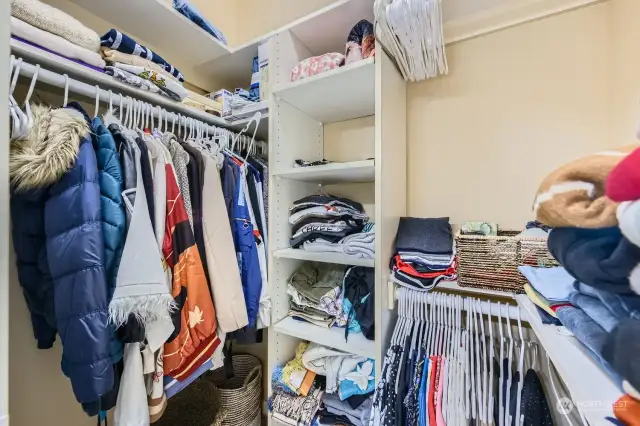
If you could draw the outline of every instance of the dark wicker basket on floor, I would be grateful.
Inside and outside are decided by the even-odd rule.
[[[203,380],[197,380],[183,390],[172,397],[168,402],[167,409],[159,420],[153,426],[174,426],[178,425],[201,426],[222,426],[225,415],[222,405],[221,394],[214,384]]]
[[[518,270],[518,266],[525,265],[544,267],[558,266],[558,263],[548,251],[546,238],[528,237],[516,237],[521,231],[499,231],[498,236],[456,235],[457,263],[458,284],[463,287],[470,287],[509,292],[524,293],[523,286],[527,281]]]
[[[262,398],[262,367],[260,362],[257,358],[250,355],[233,355],[232,359],[234,374],[232,378],[227,379],[224,367],[203,375],[204,380],[215,385],[220,395],[222,408],[225,415],[221,426],[248,426],[259,425],[261,420]]]

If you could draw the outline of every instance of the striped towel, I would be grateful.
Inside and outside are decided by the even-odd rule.
[[[124,53],[141,57],[151,61],[161,66],[169,73],[175,77],[181,82],[183,82],[184,78],[180,71],[167,62],[160,56],[155,53],[150,49],[137,43],[134,39],[114,29],[110,29],[101,39],[101,45]]]

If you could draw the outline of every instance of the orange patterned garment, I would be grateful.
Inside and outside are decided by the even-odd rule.
[[[173,272],[172,295],[180,309],[172,314],[175,330],[164,347],[164,374],[183,381],[210,358],[220,342],[215,330],[217,326],[213,303],[205,276],[202,263],[184,205],[183,199],[176,181],[171,165],[167,165],[167,212],[163,250],[166,261]]]

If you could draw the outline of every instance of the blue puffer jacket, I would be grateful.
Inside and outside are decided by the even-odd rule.
[[[63,346],[62,369],[65,375],[70,378],[76,399],[80,402],[94,402],[113,388],[114,376],[110,352],[110,335],[108,325],[108,295],[106,279],[104,240],[101,211],[99,177],[97,161],[90,134],[86,134],[80,142],[78,154],[74,164],[49,191],[49,198],[45,205],[45,226],[47,255],[54,286],[56,319]],[[78,104],[72,102],[71,107],[85,114]]]
[[[102,225],[105,248],[105,265],[108,289],[108,300],[110,301],[115,290],[117,275],[125,239],[126,216],[122,199],[122,171],[114,139],[112,135],[99,118],[94,118],[92,125],[93,132],[92,139],[97,158],[101,199]],[[123,354],[123,344],[116,338],[114,326],[110,325],[112,334],[110,351],[112,362],[115,363],[121,359]]]
[[[34,125],[28,140],[12,144],[10,151],[10,173],[13,192],[12,205],[13,235],[21,284],[34,320],[34,328],[39,344],[53,342],[52,327],[43,331],[41,320],[55,314],[55,322],[63,348],[61,367],[64,373],[70,379],[76,399],[80,402],[94,402],[114,388],[114,375],[109,348],[107,286],[105,268],[104,241],[101,218],[99,177],[96,158],[87,124],[79,105],[74,103],[70,109],[52,110],[45,107],[34,107]],[[37,258],[37,268],[30,262]]]

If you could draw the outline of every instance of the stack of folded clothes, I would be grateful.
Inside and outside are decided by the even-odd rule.
[[[307,251],[322,252],[332,252],[341,253],[363,259],[374,259],[375,253],[375,224],[371,222],[365,225],[362,231],[349,235],[340,240],[336,243],[329,242],[321,238],[311,241],[306,241],[301,248]]]
[[[455,261],[456,257],[452,228],[447,217],[441,218],[418,218],[404,217],[400,219],[396,239],[396,253],[391,259],[390,266],[392,270],[391,279],[397,284],[417,290],[427,291],[433,289],[440,280],[451,281],[456,279]]]
[[[99,54],[100,44],[100,39],[99,35],[71,16],[62,11],[37,0],[11,0],[11,30],[12,38],[17,42],[41,49],[65,58],[102,73],[106,63]]]
[[[332,264],[310,262],[302,265],[289,279],[287,293],[291,296],[289,316],[299,320],[303,320],[319,326],[329,328],[335,325],[344,326],[347,320],[342,317],[341,296],[345,267]]]
[[[296,201],[290,209],[289,223],[293,226],[290,244],[292,248],[304,248],[305,243],[323,240],[319,243],[337,244],[346,236],[362,231],[369,219],[361,204],[351,200],[330,195],[312,195]]]
[[[274,418],[285,424],[301,426],[320,425],[351,425],[360,426],[368,424],[372,405],[372,397],[375,387],[375,363],[373,359],[350,354],[316,344],[303,342],[297,346],[295,358],[282,367],[275,367],[271,379],[272,392],[267,404]]]
[[[183,86],[184,78],[180,71],[167,62],[160,56],[148,48],[139,44],[129,36],[113,29],[105,34],[100,40],[102,46],[100,50],[103,57],[110,65],[105,67],[105,71],[116,79],[139,88],[162,94],[176,101],[181,101],[187,97],[188,92]]]
[[[564,305],[551,307],[555,316],[587,348],[594,359],[628,395],[624,397],[640,406],[640,361],[630,353],[640,348],[640,235],[640,174],[640,150],[635,145],[584,157],[563,166],[549,175],[541,184],[534,205],[537,219],[545,225],[552,227],[548,240],[549,250],[567,272],[560,285],[556,280],[561,275],[549,270],[538,270],[533,274],[523,272],[533,287],[547,302],[552,303],[551,296],[565,300]],[[617,417],[624,422],[624,414],[614,410]]]

